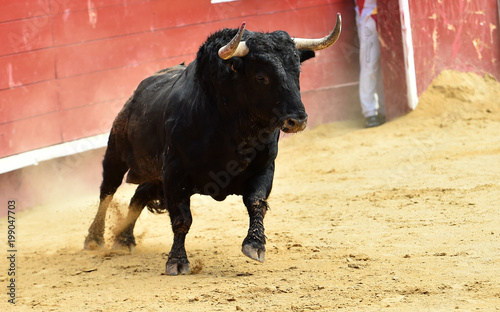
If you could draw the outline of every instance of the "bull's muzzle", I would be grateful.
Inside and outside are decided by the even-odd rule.
[[[281,130],[286,133],[294,133],[299,132],[305,129],[307,124],[307,116],[299,118],[290,117],[292,118],[287,118],[283,121],[283,125],[281,126]]]

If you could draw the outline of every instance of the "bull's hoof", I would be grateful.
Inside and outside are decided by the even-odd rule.
[[[115,241],[113,245],[113,250],[127,252],[127,251],[132,253],[135,248],[136,244],[134,243],[124,243],[117,241]]]
[[[166,264],[166,274],[172,276],[181,274],[182,275],[191,273],[189,260],[185,259],[169,259]]]
[[[99,238],[91,237],[90,235],[86,237],[84,244],[84,249],[89,250],[96,250],[103,249],[104,247],[104,240],[103,238]]]
[[[252,244],[250,243],[248,244],[243,244],[242,249],[242,253],[248,257],[254,260],[261,261],[259,262],[264,262],[265,258],[265,247],[263,246],[256,246],[256,244]]]
[[[113,245],[113,249],[117,251],[124,251],[133,252],[133,249],[134,251],[136,245],[134,236],[130,238],[122,237],[116,237]]]

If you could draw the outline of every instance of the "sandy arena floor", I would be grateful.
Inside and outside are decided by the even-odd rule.
[[[143,212],[136,227],[137,247],[133,254],[112,252],[110,238],[107,250],[96,252],[82,250],[85,235],[97,208],[98,192],[87,198],[65,198],[56,203],[18,213],[17,303],[15,308],[6,301],[8,259],[2,255],[0,262],[0,276],[2,288],[0,311],[371,311],[499,311],[500,302],[500,84],[490,76],[481,77],[474,74],[443,72],[421,98],[418,109],[408,115],[373,129],[363,129],[360,121],[330,123],[288,138],[281,142],[274,187],[265,221],[268,242],[265,264],[254,262],[240,253],[241,243],[247,231],[248,221],[246,210],[239,197],[231,197],[222,203],[197,195],[192,199],[193,223],[186,245],[195,274],[173,277],[162,275],[172,239],[168,216]],[[114,213],[107,222],[111,227],[123,212],[134,188],[126,185],[117,193]],[[7,219],[0,220],[0,233],[7,233]]]

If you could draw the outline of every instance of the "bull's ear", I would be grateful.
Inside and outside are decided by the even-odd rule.
[[[314,57],[315,57],[315,52],[311,50],[299,50],[300,57],[300,61],[301,63],[305,61]]]

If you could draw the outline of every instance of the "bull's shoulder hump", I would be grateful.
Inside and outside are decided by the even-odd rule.
[[[186,66],[182,64],[163,69],[148,77],[142,80],[138,86],[134,93],[134,97],[136,98],[145,94],[149,94],[154,93],[160,90],[177,79],[181,73],[185,70]]]
[[[179,73],[185,70],[186,68],[187,67],[183,64],[178,64],[180,65],[177,65],[167,68],[157,71],[153,76],[159,76],[169,74],[174,75]]]

